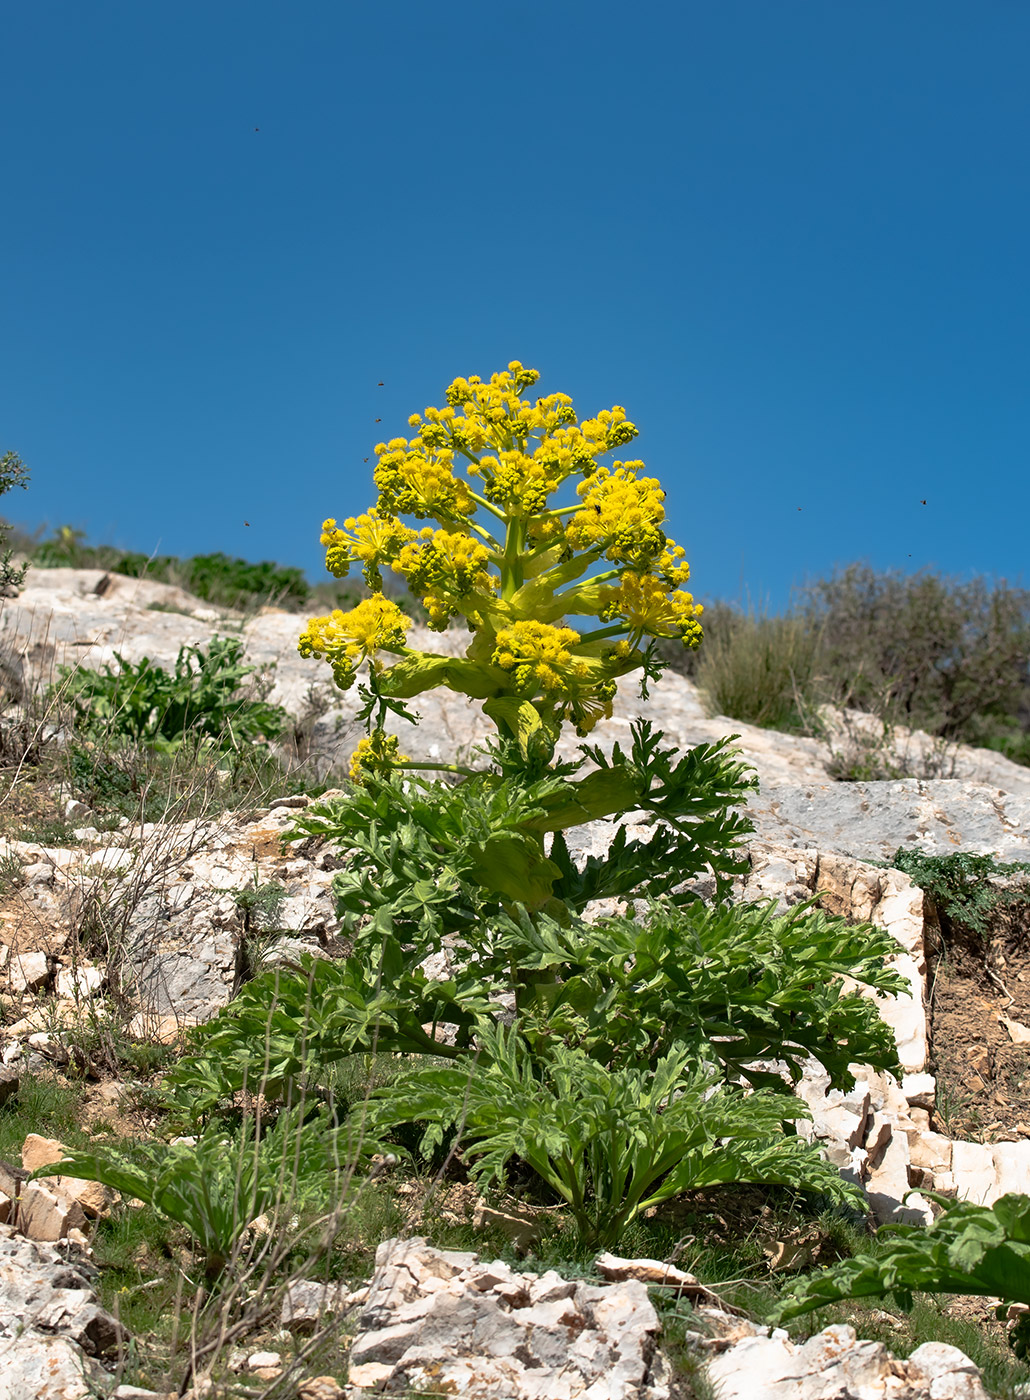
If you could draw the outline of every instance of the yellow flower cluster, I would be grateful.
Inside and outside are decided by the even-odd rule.
[[[334,519],[325,520],[320,541],[326,548],[326,566],[328,571],[339,577],[345,577],[353,560],[363,561],[366,580],[372,588],[382,588],[380,565],[391,562],[403,547],[416,536],[416,532],[392,517],[382,515],[374,505],[367,513],[344,521],[345,529],[340,529]]]
[[[386,734],[382,729],[376,729],[368,736],[361,739],[351,756],[350,765],[350,776],[353,781],[362,783],[370,773],[388,774],[393,768],[403,765],[408,757],[400,751],[398,737]]]
[[[700,643],[699,607],[681,587],[690,576],[683,550],[664,534],[664,492],[639,461],[600,462],[639,435],[620,405],[580,421],[567,394],[523,398],[540,377],[516,360],[486,381],[475,376],[453,380],[442,408],[430,407],[408,419],[412,434],[376,446],[378,502],[361,516],[322,526],[328,570],[340,578],[358,562],[374,595],[352,611],[312,620],[300,639],[301,653],[328,659],[339,685],[351,685],[357,665],[370,657],[377,666],[379,693],[402,700],[441,683],[482,700],[511,696],[533,703],[545,725],[572,720],[583,733],[610,711],[617,678],[650,663],[642,643],[647,636],[677,637],[692,648]],[[460,661],[406,647],[408,621],[382,593],[382,567],[400,575],[427,610],[430,626],[442,630],[455,618],[464,618],[475,635]],[[563,614],[598,618],[595,630],[577,631],[563,624]],[[402,663],[385,669],[373,659],[379,649],[400,654]],[[430,522],[418,530],[400,517]]]
[[[454,474],[454,451],[448,447],[430,445],[420,436],[408,442],[403,437],[375,447],[378,460],[373,477],[379,492],[379,510],[387,515],[410,514],[420,519],[431,518],[453,522],[463,521],[475,514],[476,504],[468,485]]]
[[[689,645],[701,644],[701,628],[697,619],[703,608],[695,603],[691,594],[681,590],[669,591],[663,580],[654,575],[628,571],[622,575],[619,586],[602,588],[600,617],[606,621],[622,620],[630,630],[655,636],[680,637]]]
[[[393,568],[405,578],[411,591],[421,598],[429,614],[430,626],[442,631],[451,618],[460,614],[476,616],[475,606],[468,603],[469,596],[476,593],[489,596],[497,588],[497,579],[488,572],[490,553],[484,546],[467,534],[427,527],[401,549]]]
[[[611,646],[593,647],[594,655],[575,652],[582,641],[581,635],[572,628],[527,620],[518,622],[498,632],[491,662],[510,676],[514,694],[530,699],[537,697],[537,706],[546,708],[551,721],[572,720],[579,735],[587,735],[600,719],[610,717],[616,689],[615,678],[640,662],[627,641],[622,641]]]
[[[406,632],[413,624],[394,602],[380,595],[374,595],[346,613],[338,609],[328,615],[310,620],[299,638],[298,648],[302,657],[325,658],[332,667],[335,683],[346,691],[353,683],[357,668],[363,660],[373,658],[380,649],[402,654],[406,649]]]
[[[570,649],[581,641],[580,634],[570,627],[559,627],[527,619],[498,632],[492,659],[495,664],[511,675],[516,693],[530,697],[541,691],[546,699],[564,698],[574,693],[589,676],[589,667],[584,659],[575,657]]]
[[[574,550],[598,550],[610,561],[648,568],[666,547],[667,540],[661,528],[664,518],[664,493],[656,479],[637,476],[643,462],[615,463],[612,471],[602,466],[576,489],[584,505],[573,517],[566,530],[566,541]]]

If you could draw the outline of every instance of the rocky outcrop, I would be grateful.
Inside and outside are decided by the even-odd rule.
[[[476,1254],[432,1249],[422,1238],[384,1241],[377,1252],[375,1271],[350,1354],[350,1380],[355,1396],[412,1391],[468,1395],[479,1400],[669,1400],[668,1370],[657,1348],[658,1318],[644,1284],[636,1280],[601,1285],[565,1280],[552,1270],[540,1276],[517,1272],[500,1260],[485,1264]]]
[[[140,825],[111,835],[80,827],[86,845],[61,849],[16,841],[0,842],[0,855],[24,861],[32,873],[17,895],[20,947],[9,959],[8,985],[29,1012],[34,1000],[18,971],[35,958],[53,968],[57,1018],[73,1019],[81,1005],[99,993],[115,968],[121,996],[133,998],[138,1006],[138,1031],[171,1039],[180,1027],[206,1020],[228,1001],[244,952],[255,968],[305,951],[320,952],[337,927],[330,892],[334,856],[311,842],[299,853],[282,843],[301,799],[287,798],[255,811],[206,821]],[[98,969],[82,963],[73,934],[87,926],[100,900],[110,952],[109,967]],[[277,892],[273,917],[247,935],[240,897],[262,885]],[[26,1034],[38,1029],[30,1014],[23,1029]]]
[[[1030,1140],[987,1143],[954,1140],[929,1128],[936,1103],[937,1085],[928,1065],[929,1043],[926,972],[927,923],[922,892],[903,872],[881,868],[836,853],[786,849],[755,841],[750,850],[751,868],[740,886],[741,898],[775,899],[788,906],[816,894],[827,911],[854,921],[868,920],[890,932],[903,948],[893,965],[909,982],[906,995],[878,998],[877,1007],[895,1033],[904,1072],[901,1082],[856,1065],[856,1088],[846,1093],[830,1089],[827,1076],[815,1063],[810,1066],[797,1090],[812,1110],[813,1121],[798,1128],[823,1145],[829,1159],[866,1190],[871,1210],[880,1221],[928,1221],[932,1206],[919,1190],[929,1190],[988,1205],[1009,1192],[1030,1193]]]
[[[953,779],[797,784],[763,783],[761,791],[748,804],[760,838],[781,848],[814,846],[867,861],[890,861],[899,847],[919,847],[930,854],[948,854],[961,850],[992,854],[1002,861],[1030,861],[1030,768],[1008,776],[1006,789],[972,780]]]
[[[475,1253],[438,1250],[417,1238],[382,1243],[350,1353],[348,1400],[407,1392],[464,1395],[470,1400],[665,1400],[673,1394],[671,1370],[658,1345],[658,1315],[648,1295],[648,1284],[669,1294],[705,1295],[693,1276],[655,1261],[599,1256],[594,1268],[612,1283],[566,1280],[553,1270],[540,1275],[515,1271],[501,1261],[485,1262]],[[686,1339],[706,1372],[707,1387],[724,1400],[987,1400],[977,1368],[957,1347],[925,1343],[906,1360],[897,1359],[880,1343],[859,1340],[853,1327],[829,1326],[804,1343],[794,1344],[785,1331],[756,1324],[703,1302],[695,1307]]]
[[[97,1303],[92,1269],[79,1254],[63,1253],[56,1247],[21,1238],[9,1225],[0,1225],[0,1400],[75,1400],[98,1393],[108,1394],[112,1379],[100,1360],[112,1355],[129,1338],[124,1328]]]
[[[840,1323],[826,1328],[802,1344],[793,1343],[785,1331],[758,1327],[739,1319],[729,1319],[709,1308],[700,1312],[716,1333],[716,1346],[726,1347],[708,1363],[707,1378],[719,1400],[831,1400],[988,1400],[977,1367],[957,1347],[935,1342],[921,1344],[905,1361],[894,1357],[882,1343],[860,1340],[852,1327]],[[699,1334],[697,1340],[703,1345],[708,1340]]]

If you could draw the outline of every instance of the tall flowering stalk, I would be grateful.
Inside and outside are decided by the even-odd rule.
[[[380,704],[376,727],[355,753],[351,771],[388,769],[403,763],[396,740],[381,729],[383,708],[441,685],[480,701],[503,737],[517,741],[522,751],[551,752],[565,720],[583,736],[611,712],[618,679],[634,671],[658,674],[652,638],[677,638],[692,649],[701,643],[700,607],[682,587],[690,575],[683,550],[664,534],[664,493],[639,460],[601,462],[639,434],[620,406],[579,421],[568,395],[555,394],[532,401],[519,396],[540,377],[515,360],[489,380],[457,378],[446,391],[446,405],[409,418],[414,437],[398,437],[376,446],[378,502],[358,518],[325,520],[321,537],[329,571],[340,578],[359,562],[373,595],[348,612],[338,610],[310,621],[299,639],[300,654],[328,660],[339,688],[350,688],[362,663],[369,662],[371,687]],[[427,610],[430,628],[443,631],[455,619],[463,619],[473,636],[461,659],[407,646],[412,620],[382,591],[384,567],[399,575]],[[578,632],[566,618],[597,618],[597,625]],[[419,529],[403,517],[430,522]]]

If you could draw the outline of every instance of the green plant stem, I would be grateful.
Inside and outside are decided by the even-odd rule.
[[[526,528],[525,521],[517,517],[507,518],[506,538],[501,565],[501,596],[504,601],[509,601],[522,585],[524,578],[524,554],[526,539]]]
[[[448,772],[468,777],[476,777],[478,772],[458,764],[453,764],[430,762],[405,761],[404,763],[393,765],[400,770],[422,770]]]
[[[626,632],[625,626],[620,624],[613,624],[607,627],[599,628],[594,630],[581,636],[581,643],[593,642],[617,636]]]

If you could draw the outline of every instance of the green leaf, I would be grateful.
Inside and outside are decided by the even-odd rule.
[[[992,1209],[930,1194],[943,1211],[929,1227],[892,1226],[887,1251],[880,1256],[859,1255],[795,1282],[773,1311],[773,1320],[780,1322],[842,1299],[896,1294],[907,1306],[914,1291],[1001,1297],[1003,1310],[1010,1303],[1030,1304],[1030,1244],[1025,1237],[1030,1210],[1030,1196],[1016,1195],[1003,1196]]]

